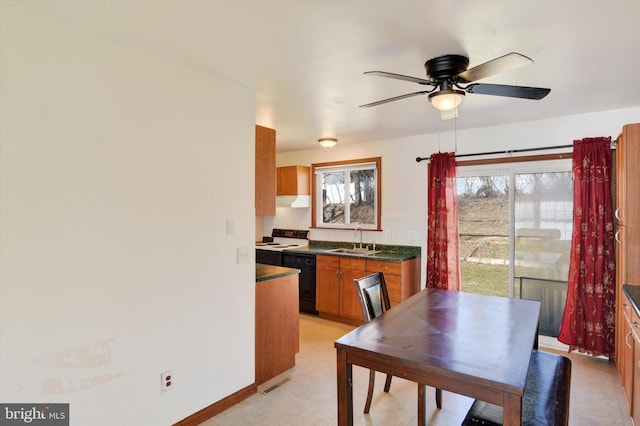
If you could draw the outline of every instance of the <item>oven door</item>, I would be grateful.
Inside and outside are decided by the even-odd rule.
[[[266,250],[256,249],[256,263],[266,264],[269,265],[282,266],[282,252],[280,251]]]

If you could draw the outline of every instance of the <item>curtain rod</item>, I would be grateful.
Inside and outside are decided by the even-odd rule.
[[[539,151],[557,149],[569,148],[573,148],[573,143],[568,145],[562,145],[546,147],[528,148],[500,151],[485,152],[479,153],[461,154],[455,155],[455,158],[470,157],[474,156],[489,155],[503,154],[508,155],[515,153]],[[429,160],[431,157],[417,157],[415,162],[420,162],[424,160]],[[611,148],[615,149],[616,142],[612,137]]]
[[[474,156],[502,154],[509,155],[513,153],[529,152],[554,149],[569,148],[573,147],[573,145],[558,145],[560,146],[544,147],[532,148],[518,149],[502,151],[497,151],[476,153],[464,154],[459,154],[455,155],[455,158],[470,157]],[[415,162],[420,162],[424,160],[429,160],[431,157],[417,157]]]

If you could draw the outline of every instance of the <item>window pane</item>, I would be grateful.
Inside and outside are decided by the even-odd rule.
[[[462,281],[463,291],[482,294],[502,296],[509,296],[509,217],[508,176],[476,176],[457,179],[457,187],[459,219],[460,254]]]
[[[573,184],[571,172],[516,174],[515,179],[515,292],[519,297],[542,302],[539,334],[557,337],[562,317],[566,295],[572,228],[573,204]]]
[[[376,192],[374,170],[368,169],[366,170],[358,170],[349,172],[350,188],[350,204],[349,208],[350,218],[350,223],[369,224],[375,224],[375,196]]]
[[[335,223],[344,223],[345,203],[345,173],[342,172],[321,173],[322,185],[322,194],[323,208],[322,223],[328,224]]]
[[[380,230],[380,207],[381,203],[379,178],[381,174],[381,157],[358,160],[351,160],[339,162],[312,164],[314,179],[312,206],[312,225],[317,227],[353,229],[354,227],[359,226],[366,230]]]

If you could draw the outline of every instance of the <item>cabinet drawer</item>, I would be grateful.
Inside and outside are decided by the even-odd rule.
[[[367,260],[366,271],[372,273],[377,272],[381,272],[384,274],[401,275],[401,265],[400,263],[384,261],[371,260]]]
[[[317,255],[316,258],[316,265],[319,266],[326,266],[330,267],[339,268],[340,266],[340,258],[336,256],[321,255]]]
[[[358,271],[365,271],[365,266],[366,262],[365,259],[352,258],[344,257],[339,258],[340,269],[344,269]]]

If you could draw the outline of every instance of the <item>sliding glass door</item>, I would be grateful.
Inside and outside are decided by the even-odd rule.
[[[459,167],[457,185],[459,215],[460,253],[463,291],[476,293],[538,300],[542,302],[540,334],[557,337],[565,301],[572,227],[573,186],[570,159],[537,163],[511,164],[499,168]]]

